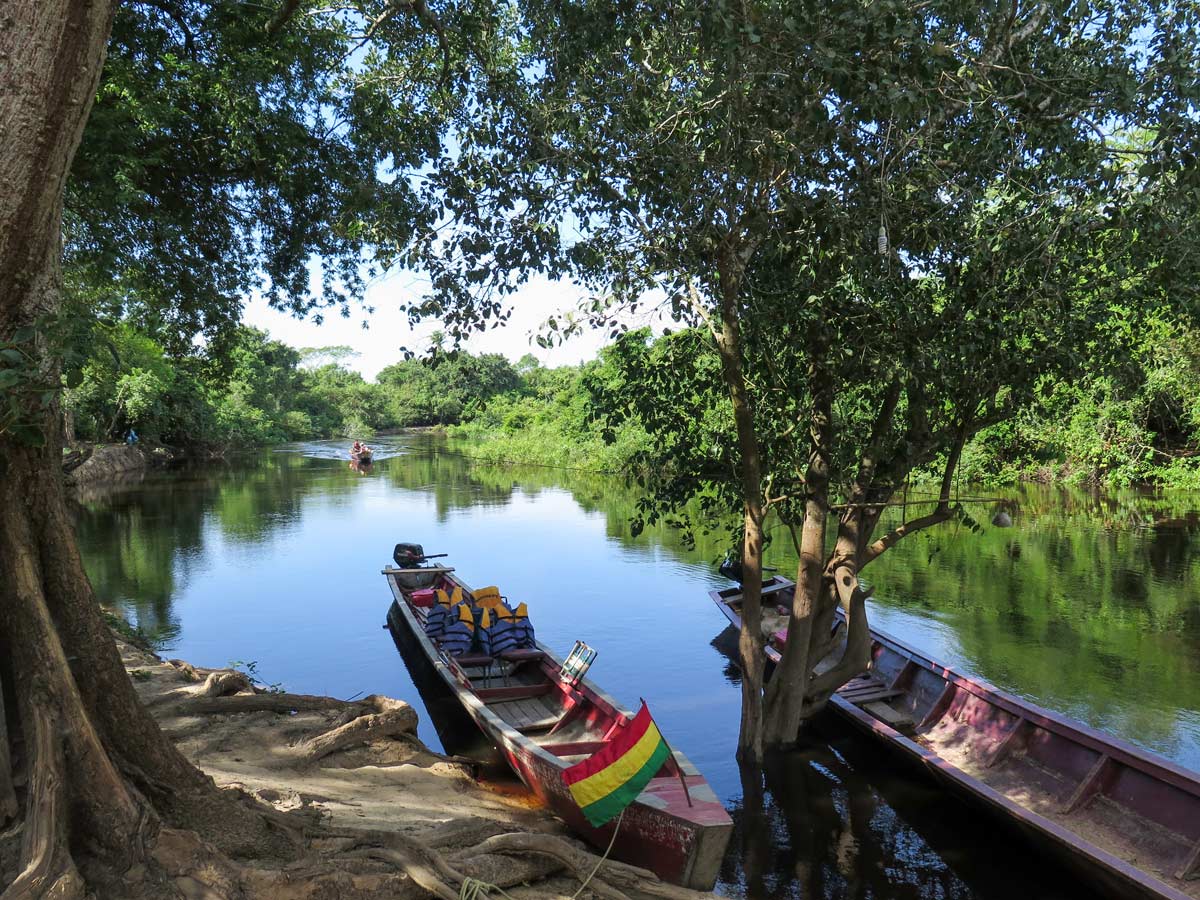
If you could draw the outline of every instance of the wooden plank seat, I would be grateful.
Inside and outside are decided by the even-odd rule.
[[[908,714],[895,709],[884,702],[876,701],[866,703],[861,707],[872,716],[899,731],[910,732],[914,730],[915,726],[914,720]]]
[[[880,687],[877,689],[866,690],[856,693],[842,696],[850,702],[860,706],[870,702],[891,699],[907,693],[903,690]]]
[[[535,648],[518,648],[502,651],[499,655],[500,659],[511,662],[520,662],[545,659],[546,655],[542,650]]]
[[[495,661],[492,656],[480,654],[464,654],[453,658],[461,668],[471,668],[475,667],[486,668],[491,666]]]

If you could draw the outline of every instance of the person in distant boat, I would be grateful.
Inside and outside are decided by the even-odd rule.
[[[352,446],[352,455],[357,456],[361,454],[365,448],[363,444],[359,440],[355,440]]]

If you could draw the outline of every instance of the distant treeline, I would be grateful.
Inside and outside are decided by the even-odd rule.
[[[345,346],[297,350],[247,326],[238,327],[219,349],[175,356],[127,322],[96,333],[89,353],[68,370],[65,404],[78,440],[118,440],[131,426],[145,439],[170,444],[260,444],[319,437],[368,437],[381,430],[420,426],[446,426],[470,455],[492,461],[520,461],[605,471],[636,471],[648,441],[635,413],[621,407],[622,385],[640,374],[627,366],[631,356],[605,348],[596,360],[577,366],[543,368],[531,354],[514,364],[499,354],[440,352],[429,358],[404,360],[387,367],[370,383],[346,365],[354,352]],[[1130,338],[1130,359],[1121,376],[1045,386],[1039,402],[1011,421],[984,431],[963,452],[962,481],[1002,483],[1023,479],[1120,484],[1145,482],[1200,488],[1200,343],[1189,333],[1165,323],[1154,333]],[[652,356],[682,335],[653,339],[645,330],[621,338],[649,345]]]
[[[77,440],[100,441],[119,439],[132,427],[142,439],[173,445],[259,445],[317,437],[368,437],[382,429],[457,423],[472,416],[493,395],[517,389],[521,382],[513,365],[500,355],[448,354],[433,364],[419,360],[402,361],[383,369],[372,383],[345,365],[355,354],[348,346],[298,350],[273,339],[258,329],[242,326],[223,336],[220,348],[200,348],[177,356],[127,322],[96,331],[89,353],[66,372],[65,408]]]

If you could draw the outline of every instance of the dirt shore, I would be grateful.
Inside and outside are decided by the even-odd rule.
[[[471,766],[430,751],[416,737],[416,712],[404,702],[378,697],[349,701],[265,691],[234,670],[201,670],[183,661],[163,659],[118,637],[119,652],[142,700],[185,755],[222,787],[263,803],[284,828],[303,830],[306,852],[282,869],[272,861],[244,860],[224,868],[179,866],[172,876],[178,895],[202,900],[439,897],[449,900],[477,890],[478,882],[494,886],[478,896],[500,896],[495,887],[520,900],[572,897],[599,860],[520,786],[477,783]],[[580,895],[616,900],[644,897],[683,900],[709,896],[666,884],[645,871],[607,860]]]

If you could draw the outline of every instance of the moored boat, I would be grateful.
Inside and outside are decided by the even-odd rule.
[[[881,632],[872,629],[872,659],[867,672],[842,687],[831,699],[831,708],[860,729],[926,769],[960,795],[981,804],[1020,827],[1040,847],[1067,862],[1109,896],[1198,900],[1200,887],[1200,776],[1160,757],[961,674]],[[775,576],[763,584],[763,608],[787,615],[794,583]],[[740,588],[709,592],[712,599],[735,627],[740,627]],[[786,628],[774,631],[765,651],[771,664],[779,661]]]
[[[588,658],[575,651],[565,661],[539,642],[492,656],[479,654],[452,656],[425,632],[432,594],[441,589],[451,595],[460,590],[468,606],[484,591],[474,591],[448,567],[423,565],[427,558],[416,544],[398,544],[394,558],[401,567],[383,570],[394,596],[387,622],[415,680],[423,675],[437,682],[443,697],[450,697],[485,739],[486,747],[507,764],[539,799],[579,835],[600,849],[607,848],[616,828],[612,857],[650,870],[667,881],[702,890],[713,887],[732,828],[732,820],[704,778],[677,749],[619,819],[597,828],[590,825],[564,783],[563,770],[599,751],[634,720],[632,714],[583,675],[577,663]]]

